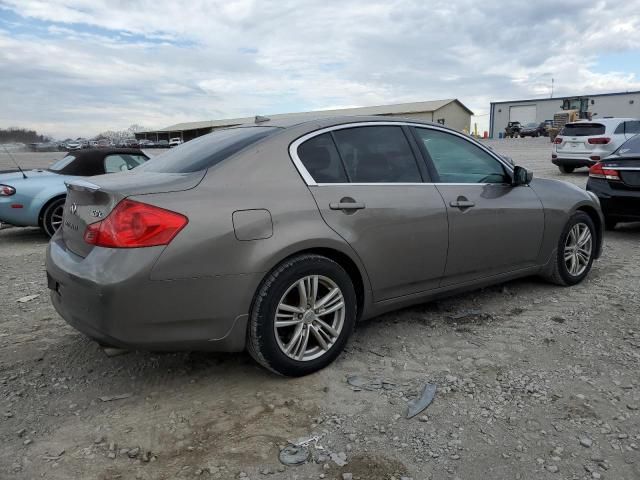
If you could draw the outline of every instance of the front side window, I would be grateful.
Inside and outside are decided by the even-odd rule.
[[[333,133],[338,150],[343,161],[350,181],[354,183],[418,183],[423,181],[413,153],[401,126],[367,126],[336,130]]]
[[[634,120],[636,121],[629,121],[625,122],[625,133],[628,134],[636,134],[640,133],[640,121]]]
[[[418,138],[425,148],[439,177],[440,183],[504,183],[508,181],[504,166],[497,160],[477,146],[465,139],[442,131],[420,128],[414,128]]]
[[[145,157],[140,155],[124,154],[116,154],[112,155],[108,155],[104,161],[104,167],[105,173],[113,173],[130,170],[144,163],[148,159]]]

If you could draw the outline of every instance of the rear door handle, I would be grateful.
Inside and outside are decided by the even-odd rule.
[[[462,209],[470,208],[475,206],[475,203],[471,201],[467,200],[458,200],[450,202],[450,206]]]
[[[365,204],[361,202],[337,202],[333,203],[330,203],[329,206],[331,210],[359,210],[365,208]]]

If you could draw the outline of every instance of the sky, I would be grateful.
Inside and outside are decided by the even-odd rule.
[[[617,1],[551,0],[506,3],[492,0],[322,0],[188,0],[0,0],[0,128],[25,127],[59,138],[95,135],[106,130],[123,130],[134,123],[152,129],[183,122],[291,112],[457,98],[475,112],[479,130],[487,129],[489,102],[513,99],[549,97],[552,77],[556,96],[640,90],[640,0]]]

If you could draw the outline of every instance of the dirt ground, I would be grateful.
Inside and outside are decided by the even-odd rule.
[[[132,353],[111,358],[58,317],[49,302],[44,270],[45,237],[37,230],[10,228],[0,232],[0,479],[105,479],[242,478],[370,480],[433,479],[640,479],[640,249],[640,224],[627,224],[607,234],[604,253],[585,282],[569,289],[552,286],[532,277],[388,314],[359,325],[345,353],[330,367],[306,378],[288,379],[275,376],[257,366],[246,354],[225,355],[196,353],[164,354]],[[585,172],[562,177],[550,163],[548,139],[490,141],[491,146],[543,177],[562,178],[584,186]],[[435,400],[423,414],[406,420],[407,405],[428,383],[438,385]],[[307,444],[310,459],[302,465],[285,467],[278,459],[280,450],[290,442]],[[365,387],[356,389],[346,380],[356,374]]]

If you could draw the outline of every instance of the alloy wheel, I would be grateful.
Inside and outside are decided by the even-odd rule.
[[[593,245],[592,235],[589,226],[584,223],[576,223],[571,229],[566,237],[564,251],[564,259],[565,265],[569,274],[575,277],[579,276],[585,272],[589,265],[592,253]]]
[[[309,275],[300,279],[288,288],[280,300],[277,307],[274,322],[274,329],[277,343],[281,351],[290,358],[299,361],[310,361],[320,357],[329,351],[338,339],[344,326],[346,309],[343,293],[335,282],[326,276],[318,275]]]

